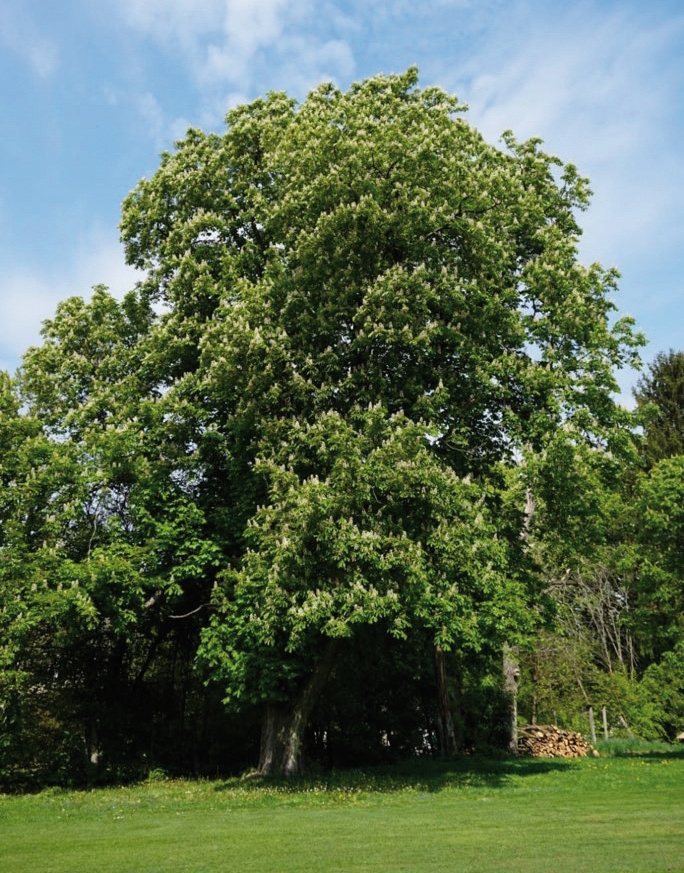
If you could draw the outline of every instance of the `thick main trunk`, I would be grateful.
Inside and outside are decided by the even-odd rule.
[[[302,769],[302,744],[304,731],[316,702],[333,668],[339,646],[339,639],[329,639],[325,651],[313,672],[294,699],[287,703],[267,703],[263,718],[258,773],[265,775],[275,773],[290,776],[300,773]]]
[[[443,757],[456,754],[458,747],[450,703],[445,656],[444,649],[437,643],[434,653],[438,711],[437,716],[437,725],[440,753]]]

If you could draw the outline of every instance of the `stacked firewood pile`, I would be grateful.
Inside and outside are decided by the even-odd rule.
[[[572,758],[598,754],[594,748],[579,734],[575,732],[561,729],[554,725],[539,726],[535,725],[528,725],[518,729],[518,754],[537,757],[549,757]]]

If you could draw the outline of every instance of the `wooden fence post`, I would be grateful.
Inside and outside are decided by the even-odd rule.
[[[591,739],[593,745],[597,745],[593,708],[594,707],[590,706],[588,711]]]

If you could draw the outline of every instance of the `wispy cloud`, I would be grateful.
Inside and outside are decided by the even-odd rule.
[[[301,4],[301,0],[201,0],[189,4],[184,0],[124,0],[123,8],[124,18],[130,27],[158,43],[181,52],[183,62],[201,88],[226,83],[241,86],[249,75],[249,66],[257,51],[278,41],[283,32],[285,13],[292,15]]]
[[[97,188],[105,203],[157,163],[153,153],[169,147],[192,125],[219,130],[226,111],[272,89],[282,89],[299,99],[323,79],[347,88],[351,79],[420,65],[422,84],[439,84],[471,105],[469,119],[493,143],[509,127],[521,138],[541,135],[548,150],[574,163],[590,178],[595,193],[591,208],[580,220],[585,229],[581,258],[619,266],[623,273],[619,307],[635,313],[657,349],[677,344],[682,313],[681,240],[684,235],[684,162],[681,149],[684,37],[684,9],[673,0],[650,4],[634,0],[576,0],[572,4],[530,0],[437,0],[421,5],[412,0],[173,0],[63,1],[58,15],[41,0],[0,0],[0,48],[19,74],[14,105],[8,100],[5,141],[15,158],[21,142],[31,141],[34,152],[19,174],[18,161],[8,160],[0,207],[0,237],[10,240],[18,226],[33,226],[22,214],[66,189],[70,200],[93,204],[95,174],[86,176],[73,158],[88,140],[99,164],[113,166],[111,191],[106,173]],[[5,366],[38,336],[39,319],[49,316],[58,300],[73,293],[86,294],[94,282],[131,285],[114,235],[85,238],[72,257],[72,267],[54,277],[47,266],[55,246],[45,226],[45,237],[0,251],[0,322],[11,339],[0,354]],[[96,117],[74,110],[74,105],[96,107],[100,100],[112,109]],[[52,169],[38,188],[34,169],[40,163]],[[59,87],[34,87],[59,72]],[[15,178],[35,196],[24,198]],[[82,213],[80,207],[70,210],[71,220]],[[31,102],[36,92],[45,103]]]
[[[679,100],[684,78],[681,64],[666,61],[684,34],[684,16],[650,28],[646,19],[629,12],[616,11],[611,15],[591,13],[597,5],[583,3],[562,16],[539,17],[538,6],[533,17],[521,5],[494,30],[464,65],[454,67],[447,85],[470,103],[470,119],[493,142],[509,127],[520,137],[541,135],[550,150],[577,164],[594,181],[595,201],[583,224],[602,250],[619,252],[661,244],[664,216],[681,224],[683,216],[678,192],[684,182],[680,142],[673,138],[671,149],[663,148],[672,101]],[[651,149],[660,155],[658,165],[645,163],[644,156]]]
[[[292,37],[285,40],[282,47],[281,73],[284,84],[283,88],[298,96],[302,96],[322,81],[346,81],[354,75],[356,65],[354,55],[349,45],[345,40],[337,39],[317,42],[301,37]]]
[[[0,369],[13,371],[21,356],[29,346],[40,342],[40,331],[43,321],[53,315],[59,302],[71,296],[89,297],[93,286],[100,283],[106,284],[114,295],[120,297],[134,286],[140,275],[125,264],[122,247],[116,238],[97,229],[81,240],[75,251],[71,268],[56,276],[44,270],[12,269],[5,273],[0,270],[0,321],[5,327],[0,353]]]
[[[351,47],[341,36],[321,33],[318,28],[320,8],[313,0],[199,0],[191,5],[183,0],[125,0],[122,9],[127,26],[166,51],[175,51],[195,85],[201,107],[198,120],[207,127],[221,123],[227,109],[269,88],[281,88],[301,96],[324,79],[343,80],[353,75],[355,64]],[[167,117],[166,129],[177,134],[180,120]],[[151,93],[139,105],[144,115],[151,110]],[[334,12],[343,19],[336,6],[329,3],[324,5],[328,13]],[[159,110],[163,100],[154,94]]]
[[[208,41],[200,55],[201,61],[196,70],[201,82],[211,85],[216,82],[230,82],[245,86],[249,81],[249,66],[256,53],[263,48],[274,45],[282,36],[284,25],[283,14],[288,5],[284,0],[225,0],[221,32],[218,39]]]
[[[10,0],[6,0],[0,8],[0,46],[5,47],[24,60],[39,78],[46,79],[52,76],[57,69],[59,61],[59,51],[56,42],[43,36],[36,28],[30,19],[24,12],[19,4]]]
[[[168,140],[169,124],[166,118],[162,107],[156,97],[151,92],[146,92],[135,97],[134,102],[139,113],[145,123],[145,127],[149,137],[154,141],[156,148],[161,149],[168,146]]]
[[[133,28],[161,40],[183,42],[194,39],[199,34],[220,28],[226,0],[195,0],[191,5],[185,0],[122,0],[121,9],[125,21]]]
[[[632,3],[606,5],[582,1],[561,12],[557,6],[521,3],[500,6],[496,18],[489,17],[487,30],[479,34],[462,62],[434,68],[435,79],[470,105],[469,120],[494,143],[505,129],[512,129],[518,138],[542,136],[546,149],[575,164],[590,179],[594,195],[590,210],[579,218],[584,230],[580,256],[586,261],[598,260],[607,265],[617,265],[623,276],[617,301],[620,311],[636,315],[650,342],[644,354],[647,361],[656,350],[672,344],[672,325],[682,321],[682,279],[675,267],[684,234],[684,205],[681,198],[684,176],[681,143],[681,95],[684,89],[684,13],[674,10],[672,16],[653,15],[653,7]],[[634,383],[634,374],[622,373],[619,378],[624,389]]]

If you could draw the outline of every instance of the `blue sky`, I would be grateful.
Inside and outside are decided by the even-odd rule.
[[[620,312],[632,314],[649,341],[643,356],[648,362],[657,351],[684,347],[684,7],[674,0],[577,0],[330,0],[2,0],[0,7],[0,118],[0,368],[13,370],[60,299],[73,295],[88,296],[92,285],[103,282],[119,295],[132,286],[136,276],[123,262],[117,227],[121,200],[139,179],[156,171],[159,152],[170,147],[189,125],[221,130],[226,109],[271,90],[285,90],[300,99],[323,79],[345,88],[354,80],[419,65],[422,85],[439,84],[469,105],[468,119],[494,143],[508,127],[520,138],[541,136],[547,150],[577,165],[591,180],[595,198],[583,217],[582,259],[619,267],[623,277],[616,300]],[[620,376],[627,403],[635,373]]]

